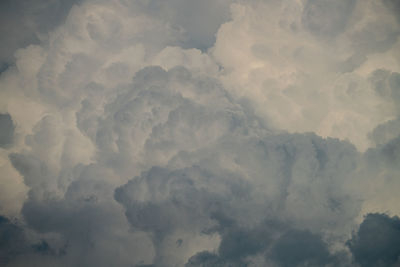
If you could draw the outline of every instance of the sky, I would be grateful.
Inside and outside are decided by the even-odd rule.
[[[321,266],[368,267],[394,267],[400,265],[400,105],[400,2],[395,0],[35,0],[3,0],[0,4],[0,198],[0,266],[28,266],[231,267],[317,267]]]

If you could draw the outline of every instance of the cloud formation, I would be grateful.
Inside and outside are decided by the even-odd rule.
[[[0,48],[0,60],[6,63],[0,70],[0,248],[1,264],[8,266],[222,266],[388,266],[399,264],[398,204],[400,145],[399,103],[400,77],[400,23],[397,1],[319,0],[282,1],[240,0],[196,1],[177,0],[123,1],[73,1],[5,2],[1,4],[17,16],[2,19],[22,32],[8,37],[9,48]]]
[[[351,240],[349,240],[348,245],[354,256],[356,262],[360,264],[360,266],[396,266],[400,261],[400,251],[399,247],[400,237],[400,221],[398,217],[390,217],[384,214],[375,213],[373,214],[368,214],[362,222],[358,231],[353,236]]]

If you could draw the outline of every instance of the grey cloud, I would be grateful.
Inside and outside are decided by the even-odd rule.
[[[218,229],[221,235],[221,241],[217,252],[202,251],[192,256],[185,265],[186,267],[197,266],[253,266],[251,257],[258,254],[264,254],[266,250],[270,245],[273,239],[273,235],[279,232],[280,228],[284,228],[283,224],[279,227],[270,222],[268,223],[263,223],[253,228],[242,228],[235,225],[234,221],[232,226],[230,223],[224,225],[223,220],[218,220],[220,225]]]
[[[378,53],[386,51],[392,47],[396,42],[400,33],[397,25],[391,24],[389,19],[385,20],[370,20],[360,27],[352,30],[353,24],[358,22],[353,19],[358,14],[353,14],[356,6],[362,7],[364,3],[353,0],[328,1],[324,0],[308,0],[305,5],[302,16],[302,23],[306,29],[316,36],[321,38],[330,40],[347,31],[352,42],[353,53],[340,67],[343,72],[350,72],[357,68],[367,60],[366,55],[373,53]],[[391,9],[387,14],[389,17],[392,10],[395,14],[398,5],[392,1],[381,1]],[[379,6],[382,3],[377,1]]]
[[[343,62],[340,63],[338,67],[340,71],[345,73],[348,72],[352,72],[359,67],[367,60],[367,56],[365,54],[358,52],[356,52],[348,58]]]
[[[228,265],[229,264],[223,261],[219,256],[213,253],[206,251],[202,252],[200,252],[190,258],[188,262],[185,265],[185,267],[210,267],[212,266],[223,267]]]
[[[400,262],[400,220],[397,216],[391,217],[387,215],[378,213],[371,213],[366,216],[360,226],[357,232],[353,234],[352,239],[348,241],[348,245],[354,257],[354,260],[363,267],[376,266],[397,266]]]
[[[0,75],[4,72],[9,68],[10,64],[5,62],[1,62],[0,65]]]
[[[39,159],[31,155],[17,154],[14,153],[9,156],[11,162],[16,169],[23,175],[24,179],[26,185],[32,188],[39,188],[43,186],[44,182],[50,180],[48,166],[43,162]]]
[[[358,211],[358,201],[336,188],[350,176],[357,164],[359,154],[352,145],[332,139],[325,140],[311,134],[274,134],[263,128],[246,108],[234,104],[229,95],[214,81],[204,77],[193,76],[183,68],[176,68],[166,72],[160,68],[152,67],[141,70],[136,74],[132,88],[108,105],[109,116],[100,122],[96,140],[101,154],[109,158],[113,140],[118,140],[118,148],[109,160],[114,163],[124,153],[141,148],[146,159],[145,163],[153,162],[154,166],[115,190],[115,199],[125,207],[127,218],[135,231],[144,231],[150,234],[157,252],[154,264],[159,265],[168,260],[168,249],[164,243],[178,232],[194,232],[200,235],[219,234],[222,239],[216,256],[200,254],[187,263],[196,264],[203,260],[218,264],[247,262],[247,258],[264,252],[269,245],[272,234],[283,230],[274,230],[269,226],[260,226],[267,217],[284,217],[295,224],[318,228],[339,225],[351,219]],[[327,195],[317,201],[322,205],[314,208],[314,215],[303,217],[301,210],[306,214],[315,201],[302,192],[306,187],[314,193],[325,189]],[[143,140],[133,146],[132,133]],[[131,166],[111,164],[119,171]],[[145,116],[141,118],[142,109],[152,111]],[[319,181],[319,185],[311,186],[307,181]],[[130,128],[137,123],[142,127]],[[304,207],[299,205],[299,199],[304,203]],[[182,239],[183,245],[188,240]]]
[[[222,239],[217,253],[206,251],[200,252],[190,258],[185,266],[257,266],[255,255],[262,255],[267,260],[262,264],[275,264],[272,266],[336,266],[339,264],[346,267],[349,263],[348,259],[340,254],[334,254],[329,251],[328,246],[321,238],[318,234],[314,234],[309,231],[294,229],[282,222],[275,221],[263,223],[252,229],[231,228],[228,232],[222,235]]]
[[[369,133],[369,138],[378,146],[382,146],[388,143],[400,135],[399,123],[400,105],[400,73],[396,72],[392,72],[388,70],[384,69],[378,69],[370,74],[369,80],[376,92],[379,96],[386,99],[395,108],[397,117],[394,119],[388,121],[377,126],[374,130]],[[394,144],[395,140],[391,143]],[[386,145],[387,147],[391,145]]]
[[[376,148],[370,149],[366,152],[364,156],[369,165],[368,169],[369,169],[375,173],[380,171],[385,170],[389,172],[392,172],[399,169],[398,163],[400,159],[400,136],[396,136],[396,137],[390,140],[386,143],[379,145]]]
[[[282,235],[276,242],[271,249],[269,256],[279,264],[279,266],[326,266],[330,264],[333,266],[337,264],[335,257],[331,255],[326,245],[318,235],[313,234],[309,231],[291,230]]]
[[[29,238],[25,230],[22,225],[19,225],[17,221],[12,221],[5,217],[0,215],[0,264],[3,266],[16,266],[14,265],[20,257],[52,257],[56,253],[49,245],[45,240],[36,240],[33,238]]]
[[[185,267],[210,267],[214,266],[219,267],[240,267],[249,266],[249,263],[245,261],[239,260],[235,260],[233,261],[225,259],[214,253],[213,253],[206,251],[202,251],[204,252],[200,252],[195,255],[191,257],[185,265]]]
[[[227,21],[230,16],[229,9],[229,5],[236,1],[230,0],[224,0],[212,1],[208,0],[204,1],[188,0],[170,0],[166,1],[158,0],[144,1],[141,0],[137,1],[123,1],[135,12],[139,12],[146,13],[170,24],[172,27],[180,29],[184,32],[184,38],[180,41],[179,45],[184,48],[196,48],[205,51],[213,45],[215,41],[215,36],[221,24]]]
[[[237,261],[246,257],[252,255],[259,253],[266,249],[269,244],[271,240],[269,229],[257,228],[249,230],[237,228],[233,228],[222,234],[222,239],[219,248],[219,253],[220,257],[233,261]]]
[[[219,235],[221,241],[215,254],[195,254],[205,248],[193,251],[187,264],[198,264],[202,261],[212,264],[235,264],[239,266],[252,262],[252,257],[262,256],[284,230],[263,222],[276,217],[292,227],[310,228],[317,232],[327,229],[342,231],[343,224],[348,228],[359,209],[360,202],[347,186],[357,166],[360,155],[351,144],[334,139],[324,139],[312,134],[273,134],[271,130],[264,128],[257,117],[245,107],[237,103],[215,79],[179,67],[166,71],[158,67],[147,67],[136,73],[132,83],[119,89],[118,94],[106,103],[103,112],[90,102],[96,99],[86,98],[76,116],[79,129],[96,144],[95,164],[84,164],[64,159],[72,157],[75,150],[59,143],[63,132],[59,122],[54,116],[45,116],[33,129],[33,133],[25,139],[31,150],[10,154],[11,161],[31,189],[21,212],[30,228],[42,235],[57,233],[60,237],[57,250],[64,248],[65,253],[57,259],[62,262],[104,266],[117,262],[163,265],[185,264],[186,259],[170,247],[170,240],[181,240],[182,248],[190,244],[191,237],[201,238]],[[122,257],[116,258],[114,245],[121,242],[141,248],[133,257],[125,250]],[[310,255],[317,263],[326,258]],[[98,246],[106,239],[110,241],[108,245]],[[63,156],[67,147],[72,155]],[[131,226],[132,235],[125,234]],[[126,182],[135,172],[136,177]],[[85,258],[78,252],[85,251]]]
[[[398,117],[397,119],[391,120],[383,124],[379,125],[370,133],[369,134],[369,138],[377,145],[383,145],[394,139],[398,136],[400,135],[400,120]]]
[[[107,176],[101,167],[89,165],[75,170],[76,176],[74,181],[70,183],[64,197],[57,196],[51,189],[47,188],[38,197],[38,188],[32,186],[29,196],[21,211],[28,226],[38,234],[43,236],[55,234],[59,237],[55,241],[55,253],[50,255],[55,266],[83,264],[90,266],[107,266],[117,263],[122,266],[126,266],[130,263],[146,260],[150,257],[152,252],[145,247],[139,248],[146,243],[146,236],[138,237],[130,234],[123,214],[116,203],[112,199],[114,187],[107,180]],[[44,253],[49,247],[44,242],[36,244],[33,248],[37,253]],[[127,246],[123,250],[119,249],[117,244]],[[44,258],[38,257],[36,262],[41,263]],[[130,252],[130,249],[137,247],[135,253]],[[23,174],[29,178],[30,173]]]
[[[398,137],[390,141],[382,147],[381,152],[385,160],[389,162],[392,166],[396,166],[400,159],[400,137]]]
[[[5,148],[9,146],[13,143],[15,126],[13,121],[10,115],[6,113],[7,114],[0,114],[0,147]]]
[[[397,0],[383,0],[384,4],[388,7],[388,9],[392,11],[393,15],[396,16],[400,24],[400,2]]]
[[[302,22],[305,27],[311,32],[317,36],[325,38],[330,38],[334,37],[344,31],[354,9],[357,0],[342,0],[338,1],[316,0],[308,0],[304,8],[302,18]]]
[[[335,251],[344,246],[364,205],[366,187],[380,182],[381,172],[396,177],[400,155],[398,119],[379,125],[369,136],[377,146],[362,154],[349,142],[310,133],[290,133],[272,127],[271,118],[260,118],[254,107],[254,102],[244,94],[253,89],[253,83],[238,83],[244,95],[236,94],[226,75],[230,70],[219,69],[211,51],[217,29],[230,18],[228,6],[234,1],[184,1],[180,0],[128,1],[86,1],[71,12],[72,18],[55,33],[51,41],[23,51],[19,56],[19,68],[10,68],[1,75],[1,85],[10,83],[10,101],[27,101],[38,110],[32,110],[32,121],[26,122],[21,111],[9,108],[26,141],[1,157],[18,172],[28,189],[20,215],[24,225],[19,226],[0,216],[0,234],[5,233],[0,245],[10,247],[5,256],[12,266],[35,264],[42,266],[263,266],[350,266],[347,251]],[[355,9],[355,1],[336,2],[308,0],[302,13],[300,4],[290,4],[283,14],[296,13],[300,18],[288,19],[287,24],[300,22],[316,38],[300,40],[311,60],[315,48],[322,51],[333,38],[347,38],[360,51],[345,51],[339,75],[351,75],[357,81],[352,72],[369,60],[368,54],[384,51],[394,44],[396,28],[389,28],[385,21],[359,26],[359,32],[347,32]],[[246,33],[252,32],[254,26],[246,20],[254,20],[258,28],[254,29],[261,46],[254,46],[253,36],[244,34],[243,44],[254,47],[250,65],[246,65],[247,52],[229,54],[229,60],[239,57],[240,67],[253,69],[255,73],[233,72],[233,76],[256,78],[270,71],[294,81],[312,74],[318,63],[309,71],[302,72],[289,62],[291,57],[281,54],[284,62],[282,69],[276,69],[263,54],[269,51],[269,44],[259,39],[264,24],[258,25],[258,17],[247,18],[253,8],[274,5],[276,1],[250,2],[232,6],[232,21],[222,27],[218,38],[229,36],[243,21]],[[388,252],[392,244],[397,245],[398,219],[369,214],[348,244],[356,262],[363,264],[370,248],[364,246],[363,240],[377,236],[381,228],[388,229],[372,261],[393,263],[399,251]],[[369,101],[397,106],[399,98],[399,72],[382,69],[372,73],[365,84],[374,87],[376,94]],[[57,6],[62,3],[54,0],[50,5],[25,7],[39,10],[34,19],[38,32],[49,32],[53,26],[44,26],[46,20],[60,24],[72,1],[59,13]],[[280,104],[291,111],[276,109],[275,116],[290,117],[291,112],[305,113],[309,100],[325,91],[308,91],[297,104],[295,97],[304,87],[292,85],[293,89]],[[332,120],[340,119],[354,112],[340,109],[357,98],[343,93],[344,100],[330,102],[330,92],[341,99],[341,85],[333,84],[334,90],[329,92],[322,104],[334,105]],[[283,32],[295,41],[296,33],[307,39],[310,35],[299,30]],[[15,127],[9,114],[0,116],[10,123],[8,130]],[[61,18],[40,16],[45,9]],[[200,48],[209,53],[181,48]],[[27,241],[28,233],[36,238]],[[265,97],[274,100],[272,92]],[[274,103],[265,101],[265,108]],[[158,62],[163,66],[149,66]],[[312,87],[315,82],[305,82]]]
[[[354,32],[351,37],[353,44],[352,44],[354,51],[361,51],[367,54],[380,53],[384,52],[391,48],[397,41],[400,31],[396,25],[396,27],[390,24],[383,21],[373,21],[367,23],[364,27]]]
[[[26,1],[28,0],[5,0],[0,2],[0,36],[7,36],[7,38],[2,38],[2,41],[0,45],[0,62],[5,62],[6,64],[10,64],[14,63],[13,55],[16,50],[27,46],[30,44],[36,44],[40,43],[40,39],[44,37],[47,33],[63,23],[72,6],[80,2],[80,0],[70,0],[66,1],[52,0]]]
[[[155,165],[163,165],[175,155],[181,151],[192,151],[215,141],[227,134],[243,134],[262,130],[251,126],[259,124],[258,118],[248,114],[241,106],[234,103],[232,98],[227,92],[215,79],[201,75],[194,75],[189,71],[182,67],[173,68],[167,72],[159,67],[148,67],[139,71],[133,79],[133,83],[126,92],[121,94],[113,101],[106,105],[106,115],[100,121],[96,116],[92,116],[90,120],[86,119],[84,125],[82,120],[94,111],[86,104],[78,114],[78,126],[83,130],[89,130],[89,124],[95,125],[98,129],[90,129],[93,140],[98,145],[100,159],[108,164],[120,164],[116,171],[125,171],[125,175],[131,175],[134,170],[138,175],[140,170],[129,162],[124,163],[124,159],[138,158],[137,165],[142,164],[141,172]],[[97,108],[93,104],[91,108]]]
[[[243,265],[252,256],[265,253],[275,235],[285,231],[285,228],[263,223],[270,215],[275,218],[284,217],[291,223],[310,227],[312,222],[298,223],[303,219],[290,211],[296,204],[291,202],[291,197],[299,198],[308,203],[307,196],[300,193],[302,189],[299,183],[302,176],[294,166],[305,159],[300,151],[306,148],[299,145],[310,137],[302,136],[293,137],[298,146],[284,144],[289,141],[280,135],[264,139],[272,146],[258,144],[257,148],[248,144],[232,151],[233,142],[216,147],[218,153],[194,155],[181,154],[186,160],[178,160],[179,155],[172,161],[185,162],[197,162],[193,167],[176,170],[153,169],[132,180],[115,191],[115,199],[125,207],[127,218],[135,229],[140,229],[153,233],[155,246],[161,246],[163,239],[179,230],[194,231],[209,235],[217,233],[222,237],[217,254],[204,253],[195,256],[188,261],[188,266],[209,266],[206,264],[219,264],[223,266],[231,264]],[[326,216],[330,213],[344,215],[353,209],[347,196],[331,196],[317,201],[327,202],[313,214],[321,224],[320,216]],[[218,155],[232,155],[235,159],[235,163],[244,168],[259,169],[261,181],[254,175],[247,183],[243,177],[234,178],[232,173],[221,170],[221,166],[213,163],[219,161]],[[314,143],[316,156],[315,172],[330,173],[330,164],[342,164],[337,161],[332,162],[332,152],[327,153],[325,145],[316,139]],[[334,257],[329,254],[327,249],[324,245],[316,254],[306,255],[302,258],[293,257],[300,262],[308,260],[317,264],[334,262]],[[281,158],[286,159],[278,169],[271,163],[274,157]],[[278,189],[281,194],[274,195],[273,191],[268,192],[268,186]],[[317,239],[310,233],[310,240],[319,246]],[[343,150],[338,157],[347,162],[352,159],[344,160]],[[156,263],[162,262],[164,258],[160,257]],[[334,177],[339,178],[340,174],[336,173]],[[293,153],[291,160],[288,153]],[[318,180],[325,175],[320,174]],[[327,223],[321,227],[329,227]],[[314,221],[315,228],[319,227]]]
[[[21,228],[14,224],[8,219],[6,217],[0,216],[0,264],[4,265],[14,258],[25,251],[27,250],[27,246],[23,230]]]
[[[400,73],[396,72],[392,72],[388,70],[384,69],[378,69],[370,74],[369,79],[371,83],[377,94],[383,98],[385,98],[388,102],[393,104],[398,116],[400,112]]]
[[[242,185],[245,184],[239,177],[235,177],[234,173],[227,173],[222,177],[217,177],[206,169],[201,167],[193,166],[194,167],[173,171],[169,171],[168,169],[154,168],[129,182],[115,191],[115,198],[126,208],[126,216],[134,228],[153,233],[157,243],[159,239],[161,239],[177,230],[195,231],[200,232],[208,228],[212,228],[216,223],[213,219],[215,213],[227,212],[234,208],[231,202],[246,201],[246,192],[236,192],[235,187],[245,190]]]

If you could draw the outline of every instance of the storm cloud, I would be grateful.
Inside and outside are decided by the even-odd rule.
[[[350,0],[250,1],[231,0],[203,1],[188,0],[36,1],[31,2],[19,0],[1,3],[3,41],[0,50],[0,262],[4,266],[144,266],[160,267],[231,266],[395,266],[399,263],[400,113],[400,20],[397,1]]]
[[[400,220],[397,216],[391,217],[384,214],[373,213],[367,215],[357,231],[353,236],[351,240],[349,240],[348,245],[354,256],[356,262],[357,262],[362,266],[396,266],[400,260],[400,235]]]

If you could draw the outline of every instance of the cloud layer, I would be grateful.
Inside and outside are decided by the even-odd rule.
[[[7,49],[0,48],[0,60],[5,64],[0,73],[0,263],[9,266],[337,266],[396,266],[399,262],[399,187],[400,134],[399,113],[400,67],[400,20],[397,1],[317,0],[291,1],[260,0],[242,1],[227,0],[211,1],[179,0],[155,1],[87,1],[40,1],[33,4],[5,1],[2,6],[16,16],[2,19],[13,27],[29,34],[9,35]]]

